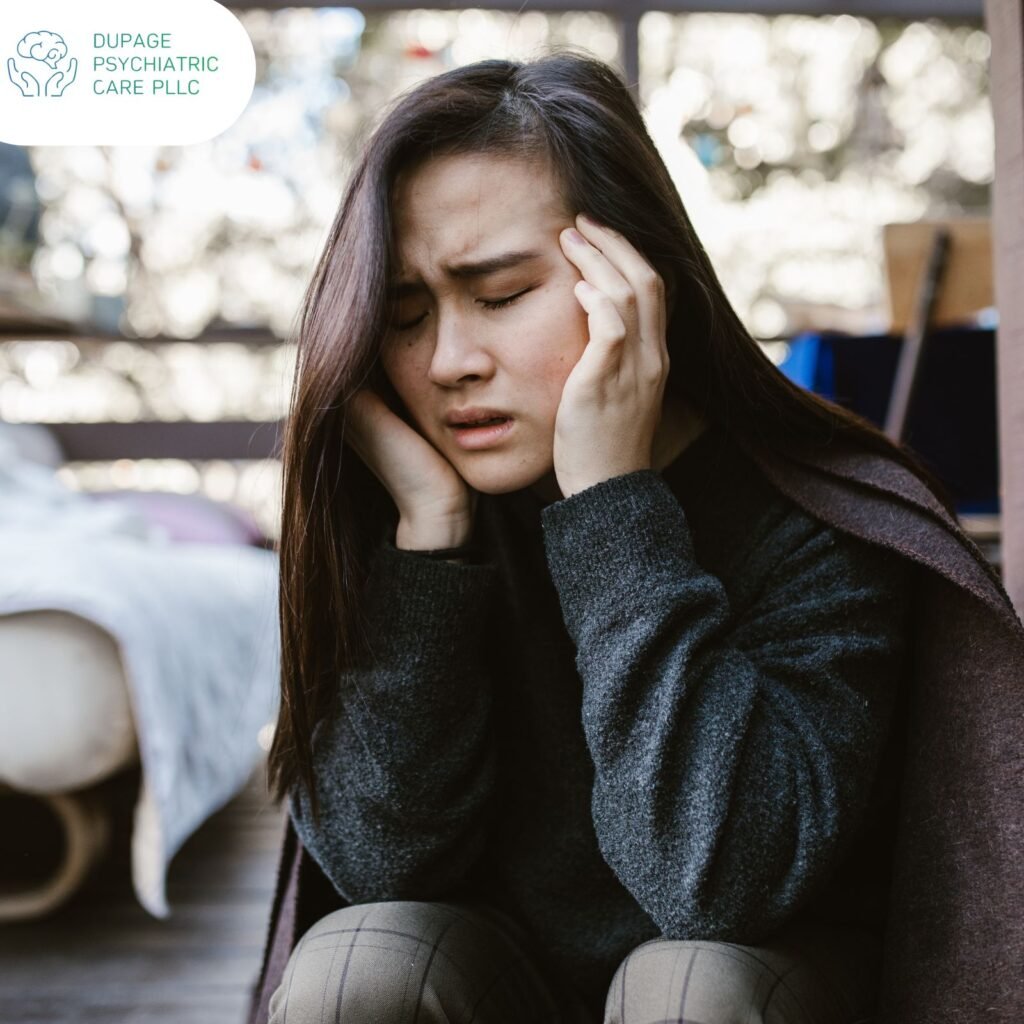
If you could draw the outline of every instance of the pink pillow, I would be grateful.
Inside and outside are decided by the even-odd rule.
[[[183,542],[240,544],[269,548],[270,543],[252,515],[248,511],[229,503],[216,501],[199,494],[180,494],[172,492],[127,490],[87,491],[90,498],[100,501],[112,501],[125,504],[151,524],[163,527],[172,541]]]

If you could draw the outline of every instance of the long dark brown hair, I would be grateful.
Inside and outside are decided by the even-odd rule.
[[[561,49],[529,62],[489,59],[430,77],[393,101],[363,146],[305,296],[298,320],[298,360],[283,444],[283,512],[280,557],[281,703],[268,763],[269,786],[278,803],[300,781],[309,795],[315,821],[320,820],[311,753],[314,728],[329,712],[345,670],[364,654],[365,626],[360,599],[372,544],[383,524],[398,522],[393,503],[381,484],[343,439],[346,406],[353,392],[369,383],[384,386],[378,355],[389,326],[387,291],[396,262],[390,197],[397,174],[437,155],[489,153],[550,161],[568,212],[586,212],[625,236],[663,276],[673,305],[666,336],[671,364],[666,386],[748,450],[765,446],[790,457],[801,447],[845,443],[892,458],[923,479],[951,513],[954,505],[942,487],[908,449],[894,443],[869,421],[792,383],[766,355],[733,311],[630,93],[614,69],[589,55]]]

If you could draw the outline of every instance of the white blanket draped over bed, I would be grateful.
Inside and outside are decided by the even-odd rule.
[[[95,501],[63,484],[52,469],[21,457],[12,444],[0,435],[0,614],[49,609],[62,610],[89,620],[110,633],[119,646],[133,711],[141,762],[141,786],[134,814],[132,841],[132,882],[140,903],[154,916],[167,918],[166,875],[172,857],[199,825],[240,791],[264,754],[256,736],[276,716],[278,696],[277,554],[242,544],[171,543],[164,533],[121,504]]]

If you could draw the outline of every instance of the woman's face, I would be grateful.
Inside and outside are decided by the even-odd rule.
[[[538,484],[537,492],[554,499],[553,449],[554,425],[564,383],[582,353],[589,337],[587,318],[572,289],[582,276],[562,252],[558,233],[574,224],[574,213],[563,208],[553,176],[544,163],[493,154],[435,157],[397,180],[392,198],[398,260],[393,325],[381,352],[384,371],[420,431],[450,462],[471,487],[488,494],[505,493]],[[445,417],[468,407],[487,407],[512,418],[511,427],[488,444],[465,448]],[[452,273],[452,265],[495,260],[505,256],[502,267]],[[484,305],[519,296],[498,309]]]

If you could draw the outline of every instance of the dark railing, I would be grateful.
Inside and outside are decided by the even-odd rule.
[[[68,461],[110,461],[120,459],[154,459],[211,460],[263,459],[276,457],[279,452],[281,421],[235,420],[197,421],[189,420],[137,420],[128,422],[46,422],[46,427],[56,436]],[[67,341],[73,344],[124,341],[146,347],[154,347],[169,343],[181,344],[183,339],[163,336],[136,338],[70,330],[68,325],[45,327],[38,321],[17,322],[0,318],[0,344],[27,340]],[[230,342],[256,348],[279,345],[282,341],[266,329],[228,329],[208,331],[187,343],[202,345]]]

